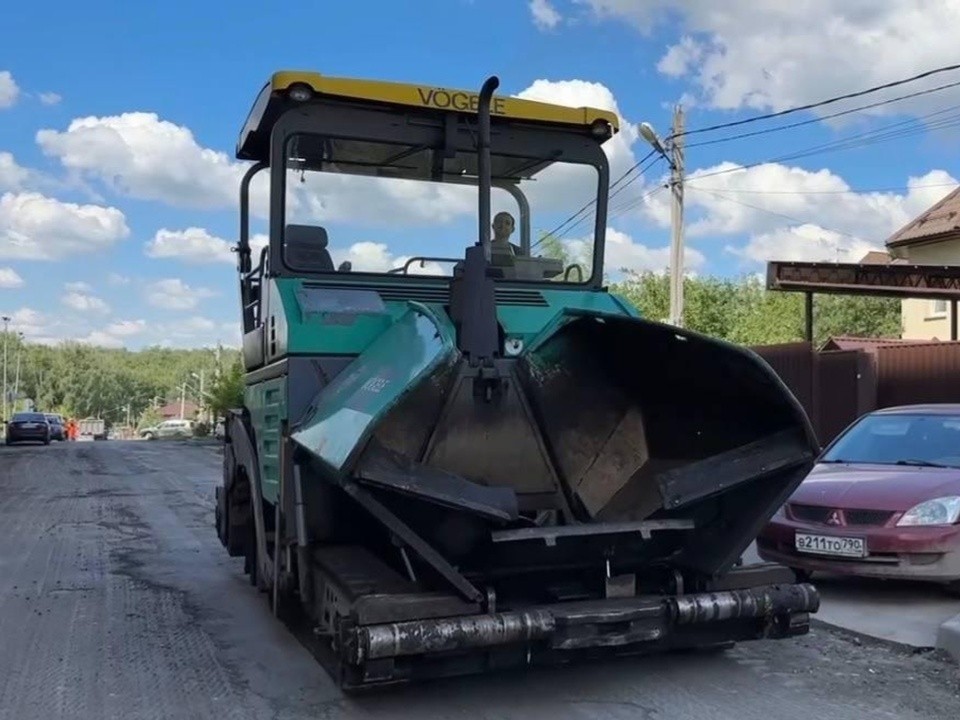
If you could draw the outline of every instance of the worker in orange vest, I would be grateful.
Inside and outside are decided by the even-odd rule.
[[[77,424],[75,420],[71,418],[67,423],[67,436],[69,441],[75,441],[77,436]]]

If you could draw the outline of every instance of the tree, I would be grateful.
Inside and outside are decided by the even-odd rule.
[[[735,280],[704,277],[695,278],[687,277],[684,282],[684,323],[689,329],[740,344],[751,345],[772,344],[804,340],[804,303],[801,294],[768,291],[758,277],[746,277]],[[900,335],[900,303],[896,300],[858,296],[821,295],[816,297],[814,305],[815,343],[820,344],[831,336],[848,335],[871,337]],[[647,273],[630,273],[626,279],[610,288],[631,302],[643,316],[655,320],[662,320],[669,315],[669,279],[665,274]]]
[[[211,388],[208,399],[210,410],[218,417],[222,417],[229,409],[242,407],[244,399],[244,369],[241,358],[237,357],[228,370],[222,373],[219,378],[215,380]]]

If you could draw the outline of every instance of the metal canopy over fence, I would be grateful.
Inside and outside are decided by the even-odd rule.
[[[814,293],[882,296],[887,297],[941,299],[951,303],[951,340],[958,340],[957,302],[960,298],[960,266],[939,265],[832,263],[770,261],[767,266],[767,289],[775,291],[800,292],[805,293],[805,333],[808,343],[813,340],[813,297]]]

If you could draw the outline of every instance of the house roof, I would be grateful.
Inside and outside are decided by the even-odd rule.
[[[820,348],[821,351],[838,350],[854,350],[858,349],[871,350],[875,349],[880,346],[910,344],[916,344],[916,341],[905,340],[898,338],[883,338],[867,337],[845,336],[832,336],[826,340]]]
[[[953,236],[960,240],[960,188],[957,188],[933,206],[901,228],[886,240],[886,248],[896,248],[936,240],[948,239]]]
[[[890,264],[893,259],[889,254],[883,251],[869,251],[860,259],[860,264]]]
[[[827,339],[819,349],[821,351],[856,350],[860,349],[870,352],[874,352],[883,347],[895,347],[899,348],[923,346],[955,346],[960,345],[960,341],[942,340],[935,338],[930,339],[876,338],[848,336],[834,336]]]
[[[181,405],[179,401],[168,404],[159,408],[158,412],[163,417],[180,417]],[[187,400],[184,404],[184,416],[188,417],[197,413],[199,406],[195,403]]]

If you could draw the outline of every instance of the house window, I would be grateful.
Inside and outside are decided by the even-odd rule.
[[[931,301],[929,317],[943,317],[947,316],[948,304],[946,300],[939,299]]]

